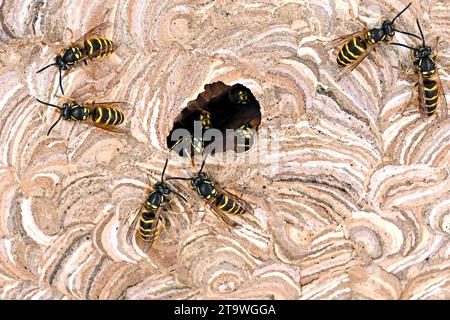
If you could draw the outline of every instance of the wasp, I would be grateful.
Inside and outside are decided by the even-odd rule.
[[[131,212],[130,216],[134,216],[134,218],[127,233],[127,240],[130,244],[132,237],[138,235],[143,242],[143,251],[146,252],[150,249],[154,242],[158,237],[161,225],[159,221],[165,218],[161,215],[163,207],[170,202],[169,197],[172,193],[187,202],[186,198],[181,194],[169,187],[164,181],[165,172],[168,164],[168,160],[166,160],[161,176],[161,180],[154,184],[153,189],[146,191],[146,201],[139,207]],[[135,229],[139,221],[139,227],[138,231]]]
[[[194,130],[194,134],[192,138],[191,139],[191,143],[192,147],[191,154],[197,153],[198,154],[203,154],[203,152],[205,147],[205,143],[203,139],[203,136],[205,132],[211,128],[211,113],[205,110],[201,110],[199,117],[199,120],[201,124],[201,136],[199,137],[195,135],[195,128]]]
[[[204,150],[205,144],[203,138],[204,133],[211,128],[211,113],[205,110],[202,110],[198,113],[193,115],[191,120],[193,124],[193,128],[189,128],[192,130],[189,130],[190,136],[188,137],[183,137],[177,140],[170,150],[178,149],[178,147],[181,147],[179,151],[180,155],[181,155],[184,149],[190,149],[190,153],[191,157],[195,154],[202,154]],[[200,125],[198,133],[195,126],[199,124]]]
[[[191,181],[191,186],[202,198],[206,200],[214,214],[221,220],[231,227],[236,227],[240,225],[228,217],[229,214],[236,215],[241,215],[246,213],[255,214],[250,204],[241,198],[227,191],[211,180],[203,170],[206,160],[206,158],[203,162],[199,171],[196,175],[190,178],[176,177],[171,177],[166,180],[184,180]]]
[[[256,133],[255,129],[254,129],[247,123],[242,125],[237,129],[236,128],[235,145],[235,151],[237,152],[244,151],[244,152],[249,150],[253,144]]]
[[[415,86],[418,86],[419,100],[419,111],[422,119],[425,120],[434,114],[439,102],[441,113],[441,118],[443,119],[447,118],[447,103],[444,92],[442,83],[440,79],[438,70],[435,62],[437,55],[432,56],[432,48],[426,45],[424,35],[418,19],[416,20],[420,33],[422,42],[422,46],[412,47],[399,43],[393,43],[391,44],[405,47],[411,50],[413,63],[415,67],[418,80]]]
[[[60,115],[50,128],[47,133],[48,136],[53,129],[61,119],[69,121],[77,121],[84,122],[102,129],[115,132],[123,133],[126,131],[122,128],[116,128],[125,121],[124,109],[130,105],[126,102],[114,102],[94,103],[96,102],[80,104],[73,99],[64,98],[67,100],[61,107],[53,104],[36,99],[39,103],[59,109]]]
[[[352,71],[381,43],[389,43],[393,38],[396,32],[406,34],[418,38],[417,36],[408,32],[399,30],[394,27],[394,23],[396,19],[410,7],[412,3],[410,3],[391,20],[385,19],[380,26],[370,29],[368,29],[341,37],[331,41],[330,43],[336,46],[344,44],[338,52],[336,60],[339,68],[344,69],[338,79],[338,81]]]
[[[91,60],[95,58],[99,58],[111,55],[117,48],[113,41],[102,37],[98,35],[103,30],[112,24],[109,22],[105,22],[88,31],[87,33],[68,47],[63,49],[55,58],[55,62],[44,67],[36,72],[39,73],[52,66],[57,66],[59,70],[59,85],[62,93],[64,96],[64,90],[62,84],[62,69],[64,71],[76,66],[78,63],[83,62],[87,65],[87,60]]]
[[[237,84],[232,87],[228,93],[229,100],[234,103],[240,105],[250,104],[250,98],[251,100],[250,94],[251,94],[249,89],[240,84]]]
[[[209,107],[211,112],[210,121],[213,124],[214,128],[223,129],[224,125],[228,128],[240,128],[238,127],[244,123],[238,123],[245,114],[245,106],[249,105],[256,100],[250,90],[241,84],[238,83],[230,87],[225,98],[220,101],[212,102]],[[231,119],[236,119],[233,121],[233,126],[228,126]]]

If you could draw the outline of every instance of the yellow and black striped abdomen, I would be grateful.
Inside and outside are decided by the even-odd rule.
[[[96,107],[92,112],[92,119],[95,123],[109,125],[119,125],[123,123],[125,118],[123,113],[121,111],[114,108],[104,107]]]
[[[202,111],[200,114],[199,118],[202,123],[202,128],[203,130],[207,130],[210,129],[211,125],[211,117],[209,112],[207,111]]]
[[[425,103],[427,114],[428,116],[432,116],[435,113],[437,104],[438,103],[439,95],[438,85],[436,81],[431,79],[424,79],[424,95]]]
[[[157,222],[155,219],[155,213],[152,211],[148,211],[142,213],[140,220],[139,234],[144,241],[146,241],[152,238],[153,238],[153,240],[157,238],[159,233],[160,227],[160,225],[157,226],[153,234],[151,231],[153,224]]]
[[[113,41],[103,38],[93,38],[89,39],[84,42],[84,46],[85,54],[91,58],[98,57],[98,58],[107,56],[111,54],[114,50],[114,48]]]
[[[236,131],[237,135],[236,136],[236,151],[239,152],[244,152],[249,150],[253,144],[254,142],[255,130],[252,129],[249,124],[245,124],[239,127]]]
[[[242,214],[246,213],[246,210],[234,200],[229,198],[228,196],[222,193],[216,197],[214,204],[219,208],[222,210],[232,214]]]
[[[361,37],[357,36],[346,43],[339,52],[337,58],[337,63],[339,67],[344,67],[353,63],[366,51],[367,47],[367,42],[363,39]]]

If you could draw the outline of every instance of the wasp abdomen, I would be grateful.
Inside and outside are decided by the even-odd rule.
[[[84,46],[85,54],[89,56],[96,57],[101,58],[99,57],[104,57],[110,55],[113,51],[114,48],[113,41],[103,38],[91,38],[93,39],[89,39],[84,42]],[[102,54],[96,55],[95,54],[96,52],[100,52],[101,50]]]
[[[219,194],[216,199],[215,204],[217,207],[232,214],[242,214],[246,213],[246,210],[235,201],[231,199],[224,194]]]
[[[118,125],[122,124],[125,118],[123,113],[120,111],[113,108],[96,107],[93,111],[92,114],[92,119],[95,123],[99,123],[109,125]]]
[[[155,213],[151,211],[147,211],[149,212],[143,212],[141,216],[140,223],[139,233],[143,240],[145,241],[149,239],[151,237],[155,238],[158,236],[159,230],[159,226],[155,229],[154,233],[154,237],[151,233],[151,229],[153,225],[156,221],[154,220],[155,218]]]
[[[425,105],[427,109],[427,115],[430,116],[434,114],[435,112],[438,100],[438,85],[436,81],[434,80],[429,79],[425,79],[423,85],[424,83],[424,88]]]
[[[207,130],[210,129],[211,125],[211,117],[209,112],[207,111],[202,111],[199,118],[202,123],[202,128],[203,130]]]
[[[251,147],[253,145],[255,132],[248,124],[243,124],[240,128],[235,131],[237,131],[236,142],[237,150],[242,151],[248,151]]]
[[[361,37],[357,36],[346,43],[343,47],[339,52],[337,58],[337,63],[340,67],[344,67],[354,62],[366,51],[367,47],[367,42],[363,39]]]

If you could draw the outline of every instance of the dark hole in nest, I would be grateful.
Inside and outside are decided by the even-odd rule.
[[[229,86],[220,81],[205,85],[205,91],[199,94],[196,100],[190,101],[176,118],[172,129],[167,139],[167,147],[175,151],[182,156],[200,154],[212,154],[232,150],[238,153],[248,151],[254,143],[255,136],[261,122],[260,106],[250,89],[239,83]]]

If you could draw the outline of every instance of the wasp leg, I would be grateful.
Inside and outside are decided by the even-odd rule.
[[[361,29],[366,29],[367,27],[363,22],[358,19],[358,16],[354,16],[356,17],[352,17],[352,21],[356,22],[357,23],[361,26]]]
[[[153,184],[150,179],[150,175],[148,173],[146,174],[147,186],[152,186]],[[147,192],[147,189],[146,190]]]
[[[168,223],[167,218],[165,216],[161,215],[161,225],[164,230],[165,234],[167,234],[169,238],[173,239],[171,240],[176,240],[176,238],[169,232],[167,227]],[[164,212],[167,213],[167,211]]]
[[[185,266],[183,263],[180,262],[168,268],[168,273],[171,273]]]
[[[373,52],[372,57],[371,57],[373,62],[375,63],[378,68],[382,68],[383,66],[384,65],[380,62],[379,58],[380,56],[378,51],[376,50],[378,49],[374,49]]]
[[[64,96],[56,95],[57,98],[66,100],[74,102],[76,102],[76,101],[75,99]]]
[[[205,209],[206,205],[206,202],[203,203],[203,207],[201,211],[201,212],[203,212],[203,216],[200,219],[200,223],[204,224],[205,221],[204,221],[208,216],[208,215]],[[216,234],[218,233],[216,229],[212,226],[209,224],[208,223],[207,228],[210,233]],[[195,224],[196,222],[197,221],[193,221],[192,224]],[[197,213],[200,212],[200,208],[198,211],[197,209]],[[196,216],[198,216],[197,214]]]
[[[434,50],[436,51],[435,57],[436,56],[440,55],[439,54],[439,48],[440,40],[440,36],[437,36],[435,42]]]
[[[72,29],[68,27],[66,27],[65,30],[66,32],[66,30],[70,32],[70,39],[69,43],[72,43],[73,41],[73,34],[74,36]]]
[[[94,84],[94,88],[93,88],[95,96],[96,96],[96,99],[101,101],[101,100],[105,99],[105,95],[101,95],[97,96],[97,88]],[[93,104],[95,104],[95,100],[93,98],[92,103]]]
[[[397,69],[400,76],[400,77],[404,78],[408,78],[406,79],[410,80],[416,79],[416,73],[408,72],[407,72],[396,66],[392,66],[392,68]],[[417,84],[416,85],[417,87]]]
[[[400,115],[403,116],[406,111],[407,110],[409,106],[413,105],[412,101],[416,95],[415,96],[415,91],[418,85],[417,82],[414,87],[411,90],[411,96],[407,103],[405,105],[401,110]],[[414,111],[413,113],[415,113]]]

